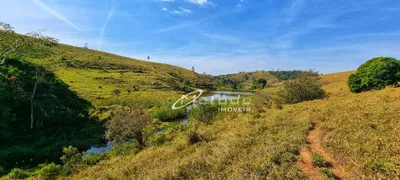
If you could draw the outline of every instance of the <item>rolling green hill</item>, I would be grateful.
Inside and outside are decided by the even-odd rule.
[[[167,99],[172,96],[177,97],[177,91],[189,91],[195,88],[207,88],[210,83],[210,79],[189,70],[176,66],[139,60],[89,49],[76,47],[62,44],[58,44],[51,49],[50,55],[45,58],[37,59],[28,56],[26,59],[30,62],[41,65],[48,70],[53,72],[73,90],[77,92],[79,96],[88,100],[98,106],[104,106],[116,104],[121,104],[120,102],[128,99],[136,101],[152,101]],[[30,37],[17,34],[11,34],[4,31],[0,31],[0,37],[5,35],[12,36],[11,40],[16,41],[16,40]]]
[[[104,141],[104,134],[94,134],[103,128],[100,120],[109,120],[114,106],[144,107],[148,111],[157,111],[168,120],[171,105],[185,91],[190,91],[197,88],[249,89],[257,79],[267,79],[267,88],[257,93],[253,100],[275,97],[277,88],[301,72],[297,71],[285,72],[266,72],[262,71],[224,75],[213,77],[198,74],[189,70],[175,66],[133,59],[89,49],[60,44],[54,44],[47,52],[45,57],[37,57],[25,52],[22,57],[10,55],[5,64],[0,66],[0,72],[4,77],[0,81],[0,107],[2,111],[0,125],[0,155],[7,158],[0,158],[0,175],[5,175],[14,167],[23,168],[12,170],[5,178],[13,179],[50,177],[54,179],[58,176],[70,179],[308,179],[327,179],[332,178],[353,179],[395,179],[400,177],[400,155],[398,110],[400,106],[400,89],[393,87],[356,94],[350,92],[347,85],[348,77],[354,72],[349,72],[321,75],[319,81],[327,94],[323,99],[283,105],[278,102],[270,106],[264,103],[259,113],[216,113],[214,121],[193,125],[193,118],[186,127],[178,122],[162,122],[154,118],[149,131],[148,147],[138,146],[136,142],[127,143],[104,154],[88,156],[81,154],[72,147],[64,150],[63,165],[41,165],[31,168],[36,164],[54,162],[60,164],[61,147],[72,145],[77,146],[81,152],[100,139]],[[36,113],[42,119],[37,119],[34,128],[29,128],[30,110],[29,96],[35,84],[37,70],[46,72],[45,79],[39,83],[38,95],[34,102]],[[0,41],[3,45],[17,40],[30,39],[30,37],[0,31]],[[213,107],[202,109],[205,114],[213,114]],[[196,142],[192,143],[191,128],[195,128]],[[155,134],[155,130],[165,130]],[[268,96],[262,96],[266,91]]]
[[[138,60],[93,50],[56,43],[50,46],[38,47],[48,42],[40,44],[39,40],[23,35],[0,31],[1,52],[16,42],[23,42],[26,46],[34,44],[26,49],[20,48],[19,52],[7,54],[5,63],[0,66],[1,81],[0,88],[2,93],[0,97],[0,130],[1,134],[0,139],[0,174],[4,174],[3,169],[9,170],[14,167],[27,168],[46,162],[58,162],[61,155],[62,147],[73,145],[84,151],[92,145],[104,142],[104,128],[99,120],[106,120],[112,113],[112,107],[125,105],[134,107],[143,106],[150,111],[161,109],[169,109],[173,102],[177,100],[182,92],[200,88],[207,88],[210,83],[210,79],[189,70],[175,66],[164,64]],[[38,79],[36,92],[33,98],[35,84]]]

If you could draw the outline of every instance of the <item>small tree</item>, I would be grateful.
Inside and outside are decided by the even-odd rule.
[[[2,22],[0,22],[0,29],[2,29],[6,31],[11,33],[15,33],[14,29],[16,29],[14,27],[9,24]]]
[[[348,80],[348,85],[351,91],[356,93],[369,90],[376,89],[382,89],[389,85],[394,85],[400,81],[400,61],[394,58],[388,57],[378,57],[369,60],[363,64],[357,69],[356,73],[351,75]]]
[[[258,113],[264,112],[264,108],[270,108],[272,107],[272,103],[271,98],[268,92],[267,91],[263,91],[259,90],[261,91],[257,91],[254,97],[253,104],[254,107],[256,111],[255,113],[258,115],[260,114]]]
[[[294,80],[289,81],[285,83],[283,89],[281,89],[278,93],[278,94],[282,99],[282,100],[286,103],[292,104],[311,100],[320,99],[324,98],[325,94],[325,92],[322,88],[320,83],[319,83],[318,79],[319,78],[314,75],[312,75],[316,73],[305,73],[301,75],[300,75]]]
[[[150,114],[146,112],[143,107],[130,108],[120,108],[116,109],[116,114],[112,118],[112,119],[107,122],[106,127],[107,128],[106,137],[109,140],[114,144],[121,144],[126,142],[132,138],[136,139],[140,146],[145,146],[144,128],[151,122],[152,118]]]
[[[39,172],[39,178],[43,180],[53,180],[58,178],[58,177],[61,173],[61,166],[53,163],[52,163],[43,167]]]
[[[251,88],[252,89],[260,89],[258,88],[262,89],[265,88],[266,84],[267,84],[267,80],[263,78],[261,78],[256,80],[252,83]]]

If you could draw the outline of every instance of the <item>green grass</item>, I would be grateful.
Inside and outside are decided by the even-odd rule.
[[[187,69],[171,65],[134,59],[103,52],[61,44],[57,44],[52,50],[50,56],[44,59],[36,59],[29,57],[26,58],[32,62],[43,66],[48,70],[53,72],[73,90],[81,97],[86,99],[93,103],[96,107],[101,106],[109,106],[116,105],[142,103],[147,106],[157,106],[164,103],[169,100],[179,98],[179,91],[186,91],[197,88],[207,88],[211,80]],[[16,39],[28,37],[17,34],[10,34]],[[8,32],[0,31],[0,36]]]
[[[350,93],[347,87],[347,79],[351,72],[321,75],[321,83],[328,94],[325,99],[284,106],[282,110],[278,109],[268,109],[258,117],[250,113],[231,113],[225,116],[219,116],[209,124],[202,123],[197,132],[204,140],[194,144],[187,143],[186,128],[176,123],[156,123],[155,129],[167,128],[167,131],[150,139],[151,146],[141,150],[131,147],[123,147],[114,151],[105,159],[72,175],[71,179],[275,179],[305,179],[302,170],[296,164],[300,148],[306,146],[306,136],[312,121],[316,123],[323,133],[323,147],[338,162],[344,167],[350,179],[397,179],[400,175],[400,151],[398,110],[400,109],[400,88],[387,88],[381,91],[374,91],[357,94]],[[193,88],[204,88],[212,82],[205,76],[201,76],[186,69],[164,64],[137,60],[116,55],[65,45],[57,45],[51,57],[39,60],[28,59],[32,62],[38,63],[54,73],[80,96],[92,102],[96,108],[91,114],[106,120],[111,115],[110,106],[120,105],[135,106],[142,105],[153,111],[165,112],[161,117],[175,117],[166,111],[180,96],[181,92]],[[241,73],[227,76],[243,87],[248,87],[254,79],[265,78],[271,83],[277,79],[263,71],[251,73]],[[266,91],[274,94],[281,84],[277,83]],[[322,165],[319,170],[328,177],[334,176]],[[322,157],[313,157],[318,164],[325,164]],[[17,174],[22,172],[15,170]]]

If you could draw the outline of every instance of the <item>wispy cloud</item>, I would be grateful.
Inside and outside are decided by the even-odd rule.
[[[32,1],[46,11],[50,13],[54,16],[58,18],[60,20],[66,23],[74,28],[79,31],[83,31],[82,32],[84,31],[81,29],[76,25],[69,20],[63,15],[57,11],[43,3],[38,0],[32,0]]]
[[[107,15],[107,17],[104,24],[100,30],[100,33],[101,37],[97,44],[97,48],[100,49],[103,43],[103,39],[105,34],[106,29],[108,25],[116,10],[116,7],[115,0],[113,0],[111,9],[109,11]]]
[[[179,10],[175,10],[170,13],[174,14],[179,15],[184,15],[193,14],[193,12],[191,10],[180,7],[179,6]]]
[[[109,22],[114,14],[116,10],[115,0],[114,0],[111,8],[109,12],[108,13],[106,20],[103,26],[100,31],[102,36],[103,35],[104,35],[106,29],[109,23]]]
[[[176,0],[157,0],[155,1],[164,2],[174,2]]]
[[[209,5],[213,6],[215,4],[211,1],[207,0],[186,0],[186,1],[191,3],[201,5],[199,6]]]

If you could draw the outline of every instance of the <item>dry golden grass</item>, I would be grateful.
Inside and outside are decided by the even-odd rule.
[[[183,133],[178,130],[168,135],[174,137],[172,141],[160,146],[147,148],[139,153],[125,156],[119,156],[100,162],[99,164],[74,175],[71,179],[265,179],[297,179],[306,178],[300,169],[296,166],[299,150],[306,145],[306,135],[313,121],[322,130],[321,142],[326,152],[331,154],[338,164],[344,167],[349,179],[375,179],[379,178],[390,179],[400,178],[400,136],[398,112],[400,108],[400,89],[390,88],[378,91],[355,94],[348,92],[346,81],[351,72],[323,75],[320,79],[330,96],[325,99],[284,106],[284,110],[271,109],[264,113],[261,118],[255,118],[250,114],[232,115],[216,121],[211,125],[202,125],[198,131],[207,140],[194,145],[189,145]]]
[[[293,122],[290,118],[290,109],[284,113],[271,112],[272,114],[264,119],[253,119],[250,114],[245,114],[234,117],[227,117],[216,122],[212,125],[201,125],[199,133],[207,140],[194,145],[189,145],[185,136],[181,133],[177,132],[173,141],[160,146],[148,148],[136,155],[121,156],[103,161],[97,165],[88,169],[73,177],[72,179],[259,179],[266,177],[274,179],[292,178],[304,178],[299,168],[295,166],[296,157],[300,146],[304,145],[305,133],[309,127],[309,123],[307,119],[300,119]]]

